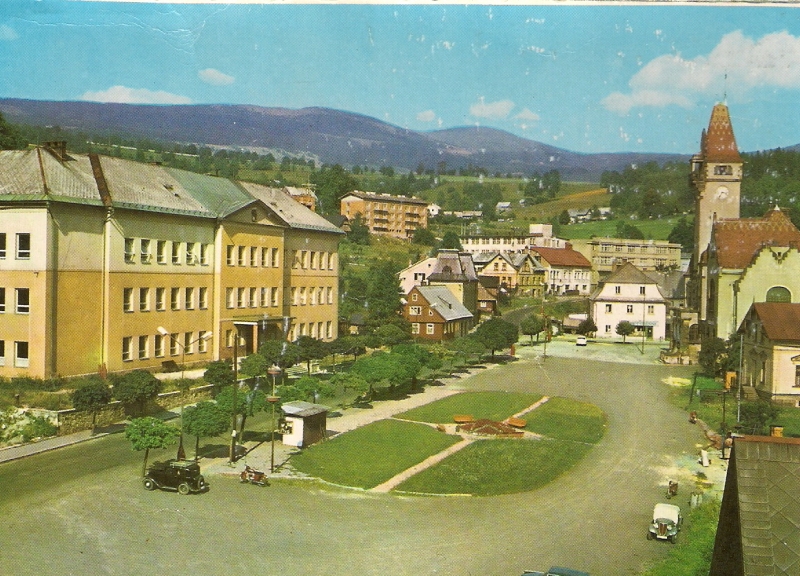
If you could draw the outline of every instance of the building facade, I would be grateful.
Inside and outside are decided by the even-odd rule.
[[[403,315],[410,322],[412,338],[433,341],[445,341],[466,335],[472,327],[474,318],[473,313],[465,307],[451,291],[446,286],[417,286],[411,290],[407,296],[407,301],[403,308]]]
[[[188,364],[230,357],[241,344],[240,354],[252,353],[265,338],[284,338],[284,324],[289,326],[287,338],[306,332],[328,340],[336,337],[338,269],[336,253],[341,231],[290,198],[284,191],[109,157],[69,155],[63,142],[30,150],[0,152],[0,294],[3,319],[0,335],[0,376],[49,377],[160,368],[166,360]],[[301,246],[317,254],[314,272],[286,268],[286,263]],[[303,287],[314,288],[314,300],[294,304],[289,295]],[[325,260],[326,271],[319,270],[320,257]]]
[[[556,295],[574,294],[579,295],[590,295],[592,288],[592,272],[591,263],[581,254],[570,247],[563,249],[537,247],[532,249],[531,253],[537,258],[545,272],[545,293]]]
[[[340,201],[340,214],[352,222],[358,214],[363,218],[363,222],[373,234],[390,236],[401,239],[410,239],[416,230],[422,228],[427,228],[428,213],[426,201],[416,198],[353,191],[342,197]]]
[[[642,271],[649,271],[679,269],[681,265],[681,245],[659,240],[640,240],[616,238],[593,238],[586,240],[576,240],[572,241],[573,248],[581,253],[589,260],[596,275],[595,282],[602,280],[607,276],[618,266],[626,262],[630,262]]]

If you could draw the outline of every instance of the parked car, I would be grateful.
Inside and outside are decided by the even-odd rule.
[[[653,519],[648,531],[647,536],[648,540],[656,539],[667,540],[674,544],[682,524],[682,517],[680,507],[672,504],[659,503],[655,505],[653,513]]]
[[[164,488],[177,490],[182,495],[187,495],[192,492],[201,492],[208,488],[204,478],[200,471],[200,466],[194,461],[173,460],[161,462],[155,462],[148,467],[143,483],[145,489],[150,490],[157,488]]]
[[[581,335],[577,337],[576,342],[576,346],[586,346],[587,344],[587,340],[586,336]]]
[[[547,572],[535,571],[527,571],[523,572],[522,576],[590,576],[589,573],[563,567],[551,567]]]

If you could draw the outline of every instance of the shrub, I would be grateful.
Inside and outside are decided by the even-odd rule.
[[[55,436],[57,433],[57,427],[48,419],[42,416],[36,416],[30,418],[28,423],[23,426],[21,433],[24,441],[27,442],[35,438]]]

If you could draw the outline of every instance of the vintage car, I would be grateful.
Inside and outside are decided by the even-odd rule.
[[[148,467],[143,483],[145,489],[152,490],[159,488],[175,489],[182,495],[186,495],[192,492],[203,492],[207,486],[198,464],[193,461],[169,460],[162,462],[155,462]]]
[[[522,576],[590,576],[589,573],[563,567],[551,567],[547,572],[535,571],[529,571],[527,570],[523,572]]]
[[[586,346],[587,344],[587,340],[586,336],[581,335],[576,338],[576,346]]]
[[[679,506],[670,504],[660,503],[655,505],[653,513],[653,519],[648,531],[647,538],[650,540],[655,539],[668,540],[674,544],[682,523],[681,511]]]

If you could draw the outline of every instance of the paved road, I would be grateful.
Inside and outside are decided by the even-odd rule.
[[[526,568],[545,568],[553,564],[570,565],[601,576],[638,574],[646,563],[667,554],[668,546],[644,540],[651,506],[663,497],[668,471],[677,458],[689,463],[704,440],[697,429],[687,423],[685,414],[666,403],[667,387],[660,381],[669,375],[689,375],[691,370],[647,364],[614,364],[575,358],[549,357],[542,364],[533,349],[519,354],[530,357],[458,382],[458,386],[468,390],[495,389],[537,392],[553,396],[564,395],[596,403],[609,415],[609,429],[604,439],[569,475],[535,492],[488,498],[443,498],[409,497],[277,482],[266,488],[238,484],[234,479],[216,478],[208,494],[185,497],[166,492],[144,492],[137,478],[140,454],[132,454],[120,435],[0,465],[0,485],[12,490],[0,490],[0,573],[31,574],[145,574],[157,564],[176,574],[226,574],[246,571],[269,575],[317,574],[336,575],[433,574],[516,575]],[[119,452],[119,465],[100,470],[89,456],[100,448]],[[75,478],[59,475],[59,466],[94,466],[92,473]]]

